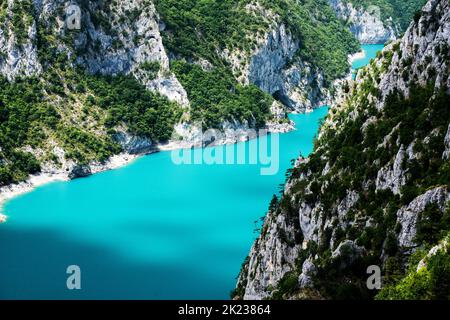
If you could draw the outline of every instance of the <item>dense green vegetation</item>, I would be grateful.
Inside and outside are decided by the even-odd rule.
[[[40,170],[40,166],[36,158],[30,153],[18,149],[26,144],[35,145],[42,141],[44,133],[42,127],[56,128],[59,118],[54,108],[42,101],[42,89],[37,79],[29,79],[23,82],[19,81],[12,86],[3,76],[0,80],[0,185],[22,180],[26,178],[29,173],[35,173]]]
[[[217,53],[225,49],[241,51],[244,56],[256,48],[256,37],[262,37],[268,31],[274,21],[285,24],[288,29],[301,44],[299,55],[304,59],[311,62],[323,70],[328,80],[332,80],[347,73],[348,69],[347,55],[358,50],[359,46],[355,39],[336,17],[329,5],[323,0],[305,0],[300,2],[292,0],[283,0],[273,1],[263,0],[258,2],[264,7],[271,10],[275,17],[266,19],[260,12],[246,9],[246,5],[252,2],[248,0],[209,0],[205,1],[189,0],[158,0],[156,3],[158,11],[167,25],[169,32],[163,33],[166,47],[178,56],[188,58],[203,58],[217,66],[226,64]]]
[[[414,17],[416,12],[422,8],[426,2],[426,0],[347,0],[352,3],[358,7],[362,7],[366,9],[370,9],[370,6],[377,6],[380,10],[381,17],[383,21],[387,21],[387,19],[392,18],[395,23],[399,24],[401,31],[405,31],[407,29]]]
[[[442,244],[442,248],[435,254],[430,257],[427,257],[428,252],[425,250],[419,250],[410,258],[408,271],[405,277],[400,278],[398,281],[383,288],[381,292],[377,294],[376,298],[380,300],[429,300],[433,299],[438,300],[450,300],[450,294],[450,235],[446,237],[446,244]],[[425,266],[418,270],[418,261],[424,259]]]
[[[237,120],[241,122],[246,120],[253,128],[263,128],[268,118],[273,98],[256,87],[252,85],[248,86],[242,86],[237,83],[230,71],[225,68],[217,68],[211,71],[205,71],[199,66],[179,61],[173,63],[172,68],[184,87],[188,92],[191,105],[191,119],[194,121],[201,121],[204,128],[221,128],[221,123],[225,120],[232,121]]]
[[[146,137],[159,142],[165,142],[170,139],[174,125],[178,122],[182,112],[180,107],[175,103],[171,102],[166,98],[158,94],[151,92],[133,78],[128,76],[92,76],[78,72],[77,77],[78,86],[85,84],[86,88],[92,95],[88,96],[89,101],[108,111],[108,115],[105,122],[107,128],[113,128],[118,125],[122,124],[126,124],[130,133],[140,136]]]
[[[0,185],[7,184],[24,180],[27,176],[40,171],[40,162],[49,160],[59,162],[47,142],[52,141],[58,142],[66,152],[65,157],[83,164],[94,160],[103,161],[122,150],[114,141],[113,136],[116,127],[125,125],[130,133],[149,138],[154,141],[167,141],[171,136],[174,125],[181,116],[181,108],[158,94],[152,93],[130,76],[111,77],[90,75],[80,70],[66,70],[52,69],[40,79],[30,78],[8,82],[5,78],[0,78]],[[34,150],[45,150],[46,155],[37,159],[30,151],[25,151],[25,146]],[[103,127],[108,128],[107,132],[101,131]]]

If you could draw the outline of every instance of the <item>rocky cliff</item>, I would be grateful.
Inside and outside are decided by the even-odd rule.
[[[308,62],[301,59],[298,55],[300,49],[300,40],[289,31],[283,23],[279,23],[272,13],[266,13],[272,20],[270,29],[256,40],[258,44],[253,51],[246,56],[242,56],[239,52],[224,51],[224,58],[231,62],[233,71],[239,75],[238,79],[245,84],[253,84],[273,96],[291,111],[301,113],[326,104],[330,99],[330,85],[325,83],[325,78],[322,70]]]
[[[343,20],[348,26],[350,30],[362,44],[384,44],[399,37],[406,29],[413,17],[413,14],[426,2],[422,0],[414,0],[400,1],[390,0],[381,2],[368,0],[364,2],[348,0],[328,0],[333,9],[339,18]]]
[[[0,72],[11,80],[19,76],[27,76],[38,75],[42,70],[42,64],[48,63],[47,57],[43,56],[41,47],[51,36],[55,40],[49,45],[58,47],[58,51],[67,61],[84,67],[92,73],[99,73],[107,75],[131,74],[150,89],[158,91],[172,100],[184,105],[188,104],[186,93],[169,69],[169,60],[160,35],[160,20],[152,2],[144,0],[122,1],[111,3],[96,1],[35,0],[21,0],[17,1],[3,1],[0,40],[0,48],[2,55],[0,62]],[[66,13],[70,4],[80,7],[80,30],[71,30],[67,28]],[[151,73],[141,67],[149,63],[156,63],[159,67],[156,73]]]
[[[379,11],[369,11],[362,7],[356,7],[350,2],[339,0],[329,0],[330,4],[339,18],[345,21],[349,24],[349,29],[362,44],[383,44],[391,40],[395,40],[400,33],[399,26],[394,24],[392,18],[384,22],[381,18]]]
[[[450,3],[445,0],[429,0],[402,39],[389,45],[370,66],[360,71],[355,82],[350,81],[343,85],[339,102],[333,105],[316,142],[315,150],[309,158],[300,158],[291,172],[282,197],[272,202],[261,232],[243,266],[234,295],[244,299],[305,299],[338,298],[342,299],[407,297],[424,298],[418,289],[412,289],[399,280],[416,261],[410,257],[429,250],[445,237],[450,229],[450,175],[448,157],[449,106],[450,34]],[[383,292],[372,291],[366,286],[367,268],[372,265],[379,266],[382,271]],[[435,281],[412,285],[418,288],[427,287],[428,297],[439,297],[446,287]],[[435,263],[433,277],[445,277],[448,264]]]
[[[185,59],[201,66],[205,70],[210,70],[224,63],[230,67],[235,78],[243,85],[254,85],[270,95],[293,111],[300,112],[322,105],[330,99],[330,90],[335,79],[347,76],[349,69],[347,55],[358,51],[358,45],[350,33],[346,31],[326,2],[308,0],[302,3],[290,0],[271,1],[243,1],[235,4],[212,1],[208,9],[193,1],[184,0],[180,2],[172,1],[166,2],[160,1],[157,7],[161,11],[163,20],[167,20],[167,28],[163,34],[169,47],[176,59]],[[187,40],[192,36],[175,29],[184,25],[188,26],[197,25],[198,32],[197,41],[204,39],[211,39],[210,46],[197,50],[191,48],[192,42]],[[230,14],[221,21],[211,22],[211,15],[216,19],[214,12],[217,8],[224,11],[228,10]],[[178,16],[175,9],[188,6],[192,7],[189,17]],[[219,42],[214,38],[220,33],[222,38]],[[318,45],[323,40],[322,46]]]

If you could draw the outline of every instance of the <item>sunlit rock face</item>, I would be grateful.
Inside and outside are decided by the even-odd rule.
[[[399,33],[399,27],[395,25],[391,19],[385,22],[382,21],[377,11],[369,12],[361,8],[357,8],[348,2],[340,0],[329,0],[330,4],[335,11],[338,17],[345,21],[348,21],[350,30],[362,44],[383,44],[391,40],[395,40]]]

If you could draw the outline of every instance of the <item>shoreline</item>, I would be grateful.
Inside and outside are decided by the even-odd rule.
[[[31,176],[25,181],[15,184],[8,185],[0,188],[0,223],[6,222],[7,216],[1,213],[3,206],[7,201],[26,193],[33,191],[37,187],[50,183],[60,181],[69,181],[68,175],[61,173],[52,174],[46,173],[42,173],[40,174]]]
[[[0,187],[0,224],[5,223],[9,217],[1,212],[6,202],[24,194],[31,192],[35,189],[44,185],[55,182],[65,182],[73,180],[69,178],[69,173],[62,170],[54,172],[43,172],[36,175],[32,175],[25,181]],[[94,162],[89,165],[91,172],[90,176],[99,173],[117,169],[128,165],[141,157],[155,153],[186,149],[191,149],[197,145],[193,142],[182,141],[170,141],[165,144],[156,144],[153,149],[148,152],[137,154],[123,153],[113,156],[104,164]],[[268,125],[267,133],[286,133],[296,130],[292,122],[286,126],[280,125]],[[206,147],[213,147],[223,145],[234,144],[246,141],[248,139],[229,139],[227,138],[210,144]],[[250,138],[258,138],[253,136]]]
[[[364,59],[366,56],[366,51],[365,53],[364,49],[360,49],[362,50],[352,55],[349,55],[348,57],[348,61],[351,65],[357,60]]]

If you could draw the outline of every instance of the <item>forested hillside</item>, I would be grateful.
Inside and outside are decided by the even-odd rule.
[[[239,0],[211,1],[201,2],[194,0],[157,0],[156,6],[170,32],[163,33],[166,47],[177,56],[196,59],[200,58],[205,59],[214,65],[225,63],[219,53],[223,50],[237,50],[244,56],[250,56],[253,51],[258,49],[259,45],[258,40],[276,25],[282,24],[286,25],[287,29],[300,44],[299,56],[319,67],[330,81],[347,74],[348,70],[347,55],[357,50],[358,46],[351,34],[343,29],[341,22],[336,18],[334,13],[324,0],[307,0],[299,2],[294,0],[260,1]]]

